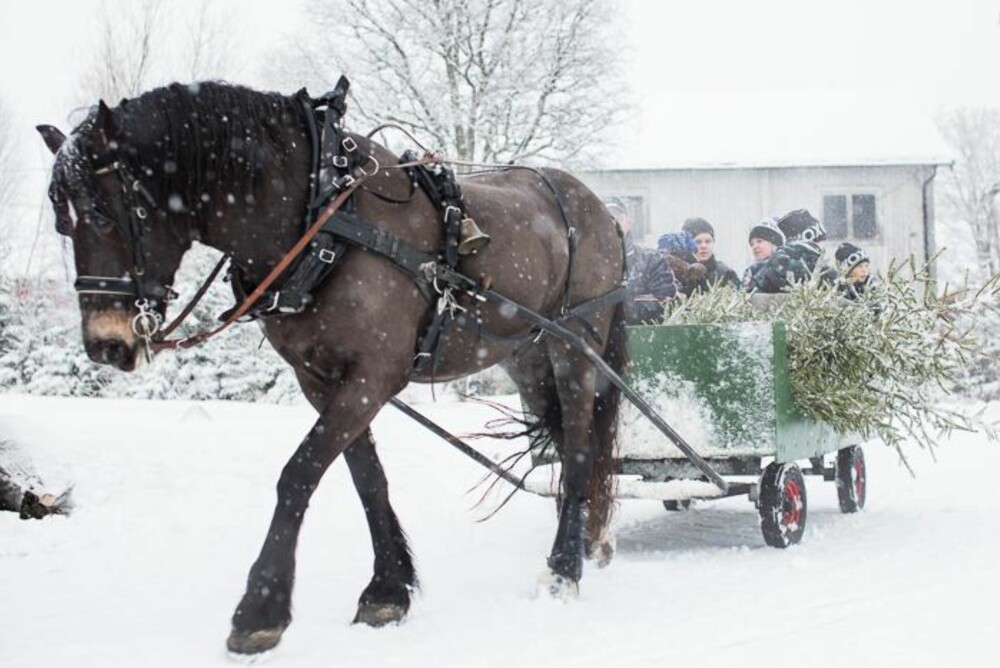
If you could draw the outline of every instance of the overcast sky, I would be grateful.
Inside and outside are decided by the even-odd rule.
[[[711,0],[659,2],[625,0],[621,33],[628,57],[625,75],[634,89],[634,100],[647,111],[670,107],[703,93],[722,100],[765,94],[779,98],[799,91],[828,90],[877,90],[882,95],[911,100],[929,112],[946,105],[1000,104],[1000,79],[995,68],[1000,61],[1000,0],[958,0],[919,2],[864,0],[809,1],[803,0]],[[93,16],[100,0],[48,0],[32,2],[0,2],[0,95],[27,128],[43,121],[65,124],[71,92],[97,28]],[[215,0],[234,12],[234,25],[244,25],[246,48],[259,53],[294,28],[293,2]],[[169,0],[170,12],[192,14],[199,0]],[[248,55],[245,79],[252,83],[254,54]]]

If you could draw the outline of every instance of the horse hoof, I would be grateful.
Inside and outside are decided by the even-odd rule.
[[[265,629],[254,631],[241,631],[233,629],[227,641],[227,649],[232,653],[238,655],[258,655],[268,651],[277,646],[281,639],[284,628]]]
[[[595,566],[599,568],[604,568],[610,564],[616,551],[616,539],[613,533],[609,529],[604,529],[597,541],[588,541],[586,547],[586,557],[594,562]]]
[[[402,622],[408,612],[403,606],[392,604],[363,604],[358,607],[356,616],[352,623],[356,624],[361,623],[373,627],[381,627],[389,624]]]
[[[554,600],[558,600],[565,601],[579,598],[579,586],[577,582],[565,576],[560,575],[548,570],[539,577],[537,588],[537,595],[543,595]]]

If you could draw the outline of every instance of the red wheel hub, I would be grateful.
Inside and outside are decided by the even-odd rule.
[[[859,457],[855,457],[853,464],[853,477],[855,500],[859,502],[864,498],[865,486],[864,467],[863,462]]]
[[[801,489],[797,481],[793,480],[787,480],[784,486],[784,499],[782,517],[782,524],[786,527],[793,529],[797,528],[801,520],[803,506]]]

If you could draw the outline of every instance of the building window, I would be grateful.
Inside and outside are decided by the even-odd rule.
[[[823,200],[823,223],[827,231],[828,238],[832,240],[842,240],[847,238],[847,228],[848,230],[846,196],[826,196]]]
[[[829,195],[823,197],[823,223],[827,231],[828,240],[867,240],[878,239],[880,235],[877,218],[877,207],[876,196],[872,194],[854,194],[850,195]]]
[[[877,239],[879,235],[876,217],[876,204],[874,195],[862,194],[864,195],[852,195],[852,215],[854,236],[859,239]]]

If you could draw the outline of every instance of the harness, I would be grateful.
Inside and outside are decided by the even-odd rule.
[[[122,230],[132,249],[134,260],[133,278],[80,277],[75,284],[79,293],[127,295],[135,298],[140,311],[133,323],[133,330],[147,343],[147,350],[195,346],[234,322],[301,313],[314,301],[312,293],[323,283],[351,247],[364,249],[387,259],[414,280],[422,294],[432,304],[433,316],[419,344],[413,371],[434,370],[452,323],[475,330],[480,337],[498,343],[518,343],[562,327],[557,323],[572,319],[583,323],[592,337],[603,345],[597,331],[583,318],[624,300],[625,286],[571,308],[570,284],[578,233],[568,220],[562,194],[545,174],[533,168],[512,165],[507,168],[533,170],[552,192],[567,232],[569,259],[563,299],[558,318],[551,320],[506,298],[458,271],[460,229],[466,214],[461,191],[453,170],[431,155],[420,158],[408,150],[392,168],[406,169],[410,178],[411,198],[419,186],[443,217],[441,253],[428,253],[413,248],[398,237],[371,224],[359,217],[355,195],[363,181],[379,171],[380,165],[343,132],[342,119],[346,110],[347,78],[341,77],[335,89],[319,98],[311,99],[303,88],[297,94],[311,143],[311,177],[302,238],[262,283],[252,290],[236,266],[229,267],[237,305],[219,317],[227,321],[221,326],[182,340],[163,340],[190,311],[228,258],[223,258],[197,296],[170,325],[160,330],[160,317],[149,304],[177,297],[169,287],[146,285],[143,276],[142,222],[148,214],[140,199],[155,208],[155,200],[120,160],[94,171],[99,175],[115,171],[121,180],[124,203],[129,210],[127,226]],[[529,333],[516,337],[497,337],[484,329],[478,311],[485,302],[493,302],[529,320],[534,325]],[[462,292],[471,297],[476,313],[471,315],[456,300]]]

